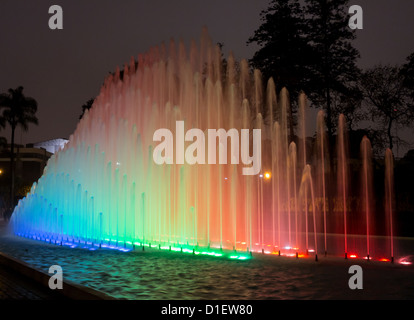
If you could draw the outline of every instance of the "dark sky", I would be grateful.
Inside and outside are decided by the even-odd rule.
[[[259,13],[268,6],[269,0],[150,0],[120,0],[116,1],[102,0],[56,0],[52,1],[38,0],[0,0],[0,93],[20,85],[25,87],[25,94],[35,98],[39,103],[38,116],[41,125],[31,127],[28,133],[17,132],[17,143],[36,142],[56,138],[67,138],[75,129],[82,106],[87,100],[96,96],[103,81],[108,72],[153,46],[170,39],[198,40],[202,27],[207,26],[214,42],[224,42],[226,52],[232,50],[237,58],[251,58],[256,48],[252,46],[246,47],[246,41],[260,25]],[[360,66],[365,67],[380,63],[402,63],[409,54],[414,51],[414,0],[357,0],[350,3],[360,5],[364,10],[364,30],[359,31],[355,45],[361,52]],[[63,7],[64,29],[52,31],[48,27],[48,9],[53,3]],[[8,130],[3,130],[0,134],[9,138]]]

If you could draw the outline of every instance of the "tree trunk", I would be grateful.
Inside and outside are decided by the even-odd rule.
[[[389,146],[390,150],[393,150],[393,139],[392,134],[391,130],[392,132],[392,127],[393,119],[390,119],[389,121],[387,133],[389,141]]]

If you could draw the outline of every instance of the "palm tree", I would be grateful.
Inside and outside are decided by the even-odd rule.
[[[15,177],[14,158],[15,130],[19,125],[26,132],[30,123],[38,125],[38,120],[36,116],[37,106],[37,102],[33,98],[27,97],[23,94],[24,87],[20,86],[16,89],[9,89],[8,92],[0,95],[0,109],[4,109],[0,118],[0,125],[7,123],[11,126],[11,146],[10,167],[11,173],[10,196],[10,207],[13,208],[15,204],[14,201],[14,181]]]

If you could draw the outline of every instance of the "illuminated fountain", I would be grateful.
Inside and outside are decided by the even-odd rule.
[[[204,30],[199,47],[193,42],[188,52],[182,42],[156,47],[131,62],[107,78],[91,110],[86,113],[65,147],[50,159],[43,175],[32,187],[30,192],[16,207],[11,222],[16,235],[66,245],[92,248],[107,247],[128,250],[152,246],[162,249],[220,256],[229,251],[232,258],[244,259],[252,252],[299,256],[322,250],[338,254],[347,253],[347,192],[348,188],[346,144],[344,139],[345,121],[342,116],[339,121],[338,178],[338,202],[342,203],[342,218],[346,225],[338,233],[344,236],[335,240],[342,247],[339,251],[328,245],[327,222],[332,214],[328,213],[326,172],[327,162],[326,133],[321,112],[318,118],[317,134],[318,148],[317,166],[311,165],[306,151],[305,118],[306,98],[303,93],[299,98],[299,138],[297,143],[289,140],[289,94],[284,88],[278,98],[272,78],[264,88],[259,70],[250,71],[247,61],[236,62],[231,54],[223,64],[221,52]],[[157,165],[153,159],[166,155],[153,153],[160,143],[173,142],[174,160],[183,159],[188,152],[194,153],[194,137],[185,142],[185,148],[179,147],[176,141],[154,141],[154,133],[161,128],[169,129],[175,138],[185,140],[178,124],[184,122],[185,131],[197,127],[206,137],[209,129],[261,130],[262,170],[258,175],[245,175],[241,172],[247,165],[230,163],[234,141],[229,141],[227,151],[228,164],[190,164],[184,161],[173,161],[169,164]],[[392,216],[391,154],[387,152],[387,181],[388,217]],[[368,174],[369,167],[368,142],[364,141],[364,170]],[[227,154],[221,154],[224,144],[220,142],[217,146],[217,158]],[[367,251],[369,255],[369,224],[367,224]],[[368,191],[368,175],[364,185]]]

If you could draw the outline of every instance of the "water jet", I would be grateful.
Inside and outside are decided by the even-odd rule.
[[[372,157],[369,139],[365,137],[361,144],[361,206],[354,214],[350,207],[350,189],[345,118],[340,115],[337,136],[336,169],[336,181],[327,180],[328,141],[321,111],[318,120],[316,161],[312,161],[305,130],[307,101],[303,92],[299,98],[299,129],[297,141],[290,141],[289,112],[290,108],[289,93],[283,88],[278,95],[273,81],[263,82],[259,71],[250,72],[247,61],[223,64],[220,51],[204,31],[198,47],[194,45],[187,52],[182,42],[178,53],[175,42],[157,47],[124,65],[122,74],[119,68],[106,79],[90,111],[86,112],[66,145],[49,160],[42,176],[15,208],[10,224],[16,236],[65,243],[113,247],[122,251],[141,246],[143,251],[153,245],[170,251],[187,252],[196,255],[206,253],[236,257],[241,260],[258,252],[285,255],[286,251],[297,258],[312,251],[316,260],[321,252],[348,257],[348,252],[365,253],[372,259],[376,253],[372,242]],[[390,257],[394,260],[394,211],[391,152],[386,153],[386,182],[387,216],[391,223],[389,229]],[[351,211],[358,222],[364,221],[366,248],[354,250],[349,246]],[[327,190],[333,191],[335,206],[329,208]],[[231,141],[231,149],[224,143],[230,136],[242,138]],[[339,227],[328,234],[331,224]],[[208,148],[204,142],[208,136]],[[241,158],[243,166],[237,166]]]

